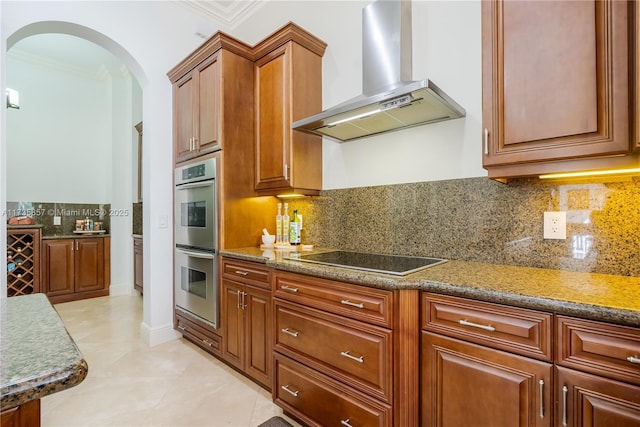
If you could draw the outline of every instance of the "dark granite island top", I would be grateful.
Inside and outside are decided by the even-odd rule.
[[[1,330],[0,341],[1,365],[1,393],[0,410],[4,410],[22,405],[60,391],[73,387],[83,381],[87,374],[88,368],[86,361],[67,331],[61,319],[44,294],[34,294],[0,299]]]
[[[415,289],[539,310],[626,325],[640,327],[640,277],[634,277],[511,266],[459,261],[450,261],[402,277],[343,268],[332,267],[286,259],[290,252],[278,250],[264,251],[258,248],[239,248],[219,251],[222,256],[263,263],[276,269],[389,290]]]

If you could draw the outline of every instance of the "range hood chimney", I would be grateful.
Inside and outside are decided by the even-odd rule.
[[[410,0],[377,0],[363,8],[363,45],[362,49],[363,71],[362,77],[363,93],[359,96],[320,113],[293,123],[293,128],[301,131],[330,137],[339,141],[346,141],[399,129],[463,117],[466,111],[428,79],[412,81],[412,57],[411,4]]]

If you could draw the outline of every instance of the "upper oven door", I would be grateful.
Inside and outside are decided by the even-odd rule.
[[[194,248],[199,248],[207,250],[215,250],[217,238],[216,221],[216,199],[215,180],[208,180],[199,182],[177,185],[175,189],[175,245],[183,245]]]

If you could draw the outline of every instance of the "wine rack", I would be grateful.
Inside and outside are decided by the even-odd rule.
[[[40,293],[40,252],[41,230],[37,228],[33,229],[7,229],[7,297]]]

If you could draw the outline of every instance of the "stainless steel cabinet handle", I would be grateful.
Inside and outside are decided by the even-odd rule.
[[[299,333],[298,331],[293,331],[288,328],[283,328],[282,327],[281,332],[285,333],[294,337],[296,337],[300,334]]]
[[[77,241],[75,242],[76,250],[79,250],[79,242]]]
[[[568,425],[567,420],[567,398],[568,390],[567,386],[563,386],[562,390],[563,396],[563,408],[562,423],[563,427]]]
[[[241,309],[244,310],[246,309],[245,296],[248,294],[245,292],[240,292],[241,298]]]
[[[289,171],[288,164],[284,164],[284,176],[285,180],[289,180]]]
[[[194,137],[193,140],[194,151],[199,151],[199,148],[198,141],[197,137]]]
[[[237,308],[240,309],[241,309],[241,292],[240,290],[236,290],[237,298]]]
[[[359,308],[364,308],[364,304],[362,303],[355,303],[348,300],[341,300],[341,304],[346,305],[347,305]]]
[[[350,351],[344,351],[340,353],[341,355],[357,362],[362,363],[364,362],[364,360],[363,356],[356,357],[350,354]]]
[[[213,346],[213,343],[210,341],[206,339],[203,339],[202,342],[208,346],[211,347]]]
[[[631,356],[627,357],[627,360],[632,363],[639,364],[640,364],[640,358],[637,356]]]
[[[299,393],[299,391],[294,391],[289,388],[289,385],[284,385],[280,387],[295,397],[297,397]]]
[[[187,329],[187,327],[185,326],[179,325],[178,328],[179,329],[182,331],[186,331]]]
[[[237,270],[234,272],[239,275],[246,276],[249,274],[247,271],[243,271]]]
[[[341,425],[345,426],[346,427],[354,427],[349,423],[350,419],[345,419],[347,420],[341,420]]]
[[[460,321],[459,319],[459,324],[466,326],[468,326],[478,328],[492,332],[495,331],[495,327],[494,327],[490,325],[484,325],[471,322],[470,322],[465,319],[461,319]]]
[[[489,132],[488,128],[485,128],[484,131],[484,142],[483,140],[484,148],[484,154],[487,155],[489,154],[488,144],[488,140]]]
[[[193,137],[190,137],[189,140],[189,151],[192,152],[193,150]]]
[[[291,287],[284,285],[280,288],[283,290],[289,291],[292,292],[298,292],[298,288]]]
[[[544,417],[544,382],[543,380],[539,380],[539,389],[540,409],[540,418],[543,419]]]

